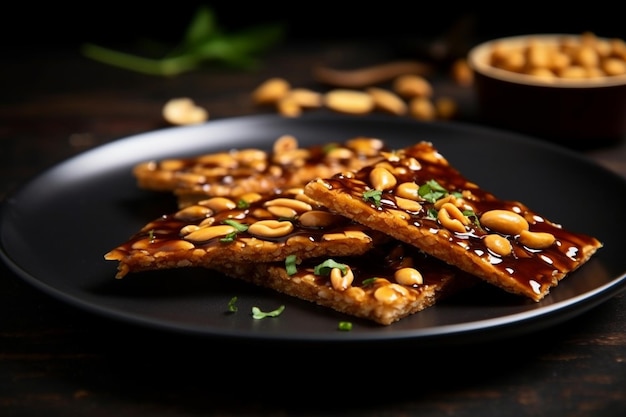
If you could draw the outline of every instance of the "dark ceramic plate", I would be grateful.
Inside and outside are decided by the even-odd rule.
[[[43,172],[5,200],[0,213],[1,252],[4,261],[25,281],[54,297],[86,311],[131,324],[180,333],[235,339],[282,341],[354,342],[375,341],[465,342],[501,338],[538,330],[577,316],[620,292],[625,286],[626,257],[623,253],[623,239],[626,233],[622,203],[626,200],[625,180],[575,153],[534,139],[500,131],[453,123],[422,123],[399,118],[311,115],[296,119],[267,115],[210,121],[204,125],[160,130],[122,139],[78,155]],[[103,260],[103,254],[123,241],[150,220],[175,210],[174,196],[138,190],[130,169],[140,161],[247,147],[269,148],[274,140],[282,134],[294,134],[302,145],[346,140],[357,135],[380,137],[392,148],[400,148],[421,140],[431,141],[465,176],[502,198],[521,200],[538,212],[572,230],[597,236],[605,245],[585,266],[570,275],[539,304],[482,285],[385,328],[204,270],[175,270],[140,273],[115,280],[116,263]],[[286,308],[280,317],[255,320],[250,315],[253,305],[267,311],[285,304]],[[340,320],[353,321],[352,332],[336,330]],[[238,312],[228,314],[228,302],[236,295]]]

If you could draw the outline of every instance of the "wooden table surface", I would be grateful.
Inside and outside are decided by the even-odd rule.
[[[242,345],[151,330],[96,316],[63,303],[31,287],[0,262],[0,416],[114,416],[118,417],[169,416],[311,416],[315,415],[378,416],[626,416],[626,297],[623,292],[576,318],[526,336],[486,343],[437,348],[375,345],[349,349],[324,346]],[[284,45],[268,54],[261,69],[250,72],[228,71],[213,67],[170,78],[146,76],[108,66],[83,58],[76,49],[68,48],[5,54],[2,59],[0,99],[0,200],[6,197],[41,170],[94,147],[126,136],[165,127],[160,111],[168,98],[188,96],[209,111],[211,120],[271,112],[253,105],[249,92],[270,76],[283,76],[295,86],[323,89],[312,77],[311,68],[318,64],[350,68],[394,58],[383,45],[340,43]],[[457,86],[444,74],[440,74],[435,89],[458,100],[460,122],[479,123],[471,88]],[[626,178],[626,143],[621,142],[607,148],[584,150],[584,154]]]

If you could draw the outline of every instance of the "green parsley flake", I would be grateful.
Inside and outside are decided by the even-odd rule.
[[[352,323],[347,321],[340,321],[338,325],[338,330],[344,331],[348,331],[352,330]]]
[[[373,284],[377,279],[377,277],[371,277],[373,278],[364,279],[362,283],[362,286],[368,286]]]
[[[373,189],[372,190],[368,190],[364,192],[363,193],[363,200],[367,202],[373,203],[376,207],[379,207],[381,203],[382,191]]]
[[[285,261],[285,265],[286,271],[289,276],[294,275],[297,271],[297,259],[296,255],[290,255],[286,257]]]
[[[225,219],[222,223],[229,225],[233,227],[239,232],[244,232],[248,230],[248,225],[243,224],[231,219]]]
[[[266,312],[261,311],[258,307],[252,307],[252,317],[255,319],[263,319],[267,317],[275,317],[279,316],[284,310],[286,306],[282,305],[280,307],[272,311]]]
[[[237,201],[237,208],[240,209],[246,209],[250,207],[250,204],[245,200],[243,199],[241,199]]]
[[[320,276],[326,276],[330,274],[331,270],[335,268],[339,268],[344,276],[347,273],[349,268],[348,265],[336,262],[332,259],[329,259],[314,267],[314,274]]]
[[[435,180],[429,180],[424,184],[420,186],[418,190],[418,194],[427,201],[431,203],[435,203],[438,200],[449,194],[447,190],[443,187]]]
[[[238,298],[235,296],[233,296],[230,300],[228,304],[228,311],[233,313],[238,311],[238,308],[236,304]]]

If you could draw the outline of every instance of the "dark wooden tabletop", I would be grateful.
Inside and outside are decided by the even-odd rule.
[[[285,416],[289,415],[410,416],[622,416],[626,414],[626,296],[622,293],[575,318],[529,335],[484,343],[437,348],[364,344],[357,349],[311,345],[242,345],[146,329],[99,316],[74,308],[31,287],[4,264],[0,264],[0,416],[111,416],[122,417],[167,416]],[[319,90],[325,88],[313,79],[311,69],[317,65],[354,68],[398,58],[387,45],[349,42],[284,45],[268,53],[261,68],[255,71],[230,71],[215,66],[168,78],[141,75],[83,58],[75,47],[3,53],[0,86],[0,200],[6,197],[43,169],[92,148],[134,134],[166,127],[160,111],[167,100],[176,97],[190,97],[209,111],[211,120],[273,112],[253,105],[249,93],[268,77],[281,76],[294,85]],[[472,89],[454,84],[445,72],[436,73],[436,91],[454,97],[459,104],[458,121],[480,124]],[[577,151],[626,178],[626,143],[620,142],[607,147]]]

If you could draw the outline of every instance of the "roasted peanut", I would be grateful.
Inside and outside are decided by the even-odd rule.
[[[500,235],[496,234],[489,234],[484,237],[484,241],[487,248],[493,252],[501,256],[505,256],[510,254],[512,250],[512,246],[508,239]]]
[[[276,104],[276,108],[279,114],[285,117],[289,117],[293,118],[298,117],[302,114],[302,107],[290,96],[288,95],[278,100]]]
[[[291,100],[301,108],[317,108],[322,106],[323,102],[323,97],[321,93],[311,90],[303,88],[294,88],[289,91],[287,95]]]
[[[394,274],[394,278],[399,284],[408,286],[415,285],[419,285],[423,284],[423,277],[421,273],[417,270],[409,267],[405,267],[397,270]]]
[[[339,112],[358,115],[370,113],[374,107],[374,101],[372,96],[362,91],[343,89],[336,89],[330,91],[325,94],[323,99],[325,106],[332,110]]]
[[[523,231],[529,229],[529,223],[521,215],[509,210],[491,210],[482,214],[480,218],[480,222],[483,226],[500,233],[510,235],[518,235]]]
[[[409,114],[414,118],[420,120],[426,121],[435,120],[437,116],[437,111],[433,103],[429,98],[425,97],[413,97],[409,102]]]
[[[532,249],[544,249],[552,245],[556,240],[555,236],[550,233],[542,232],[533,232],[526,230],[522,230],[519,235],[519,242],[528,247]]]
[[[200,204],[211,209],[215,212],[218,212],[226,210],[231,210],[237,207],[236,203],[228,198],[224,197],[213,197],[208,199],[200,201],[199,204]]]
[[[453,204],[448,202],[442,205],[438,212],[437,217],[442,226],[451,231],[459,233],[467,232],[465,226],[470,223],[469,219]]]
[[[262,238],[273,238],[285,236],[293,231],[294,227],[292,223],[288,221],[266,220],[260,220],[250,225],[248,229],[248,233],[255,236]]]
[[[375,166],[370,173],[370,180],[374,189],[379,190],[386,190],[395,187],[397,180],[395,176],[391,172],[385,168],[381,166]]]
[[[616,52],[621,49],[616,45],[624,45],[624,41],[619,39],[601,39],[591,32],[584,32],[578,37],[564,37],[559,39],[543,41],[540,37],[529,39],[527,43],[513,47],[506,47],[501,44],[494,44],[490,56],[490,65],[502,69],[535,76],[547,81],[553,82],[560,78],[566,78],[570,80],[593,78],[626,74],[626,61],[626,54]]]
[[[416,201],[421,200],[421,197],[419,195],[419,186],[414,182],[406,182],[402,183],[396,187],[396,195],[403,198],[415,200]]]
[[[422,76],[411,74],[405,74],[407,75],[402,75],[396,78],[393,82],[392,88],[398,95],[405,98],[424,97],[428,98],[432,97],[433,91],[432,84]]]
[[[189,98],[176,98],[168,101],[163,108],[162,113],[165,120],[170,123],[176,125],[185,125],[203,123],[208,119],[209,115],[205,109],[196,105],[194,101]]]
[[[396,205],[403,210],[408,211],[414,212],[418,212],[422,210],[422,205],[418,202],[412,199],[407,199],[400,197],[396,197],[395,202],[396,200]]]
[[[376,87],[371,87],[365,90],[373,99],[375,107],[385,112],[400,116],[407,113],[407,104],[398,95],[391,91]]]
[[[223,237],[232,233],[236,233],[236,229],[232,226],[228,225],[218,225],[214,226],[204,227],[190,233],[184,237],[187,240],[194,242],[204,242],[219,237]]]
[[[277,206],[281,206],[290,208],[298,213],[303,213],[312,210],[312,206],[305,202],[290,198],[279,197],[268,201],[264,203],[265,207]]]
[[[340,268],[332,268],[330,272],[330,280],[332,285],[335,290],[339,291],[343,291],[350,287],[354,279],[354,276],[352,270],[348,268],[345,275],[342,272]]]
[[[253,101],[257,104],[274,104],[276,103],[287,95],[291,87],[290,83],[284,79],[279,77],[275,77],[268,79],[261,84],[253,91],[252,95]]]
[[[307,227],[327,227],[336,223],[341,219],[341,216],[325,211],[316,210],[312,210],[304,213],[299,217],[300,225]]]

